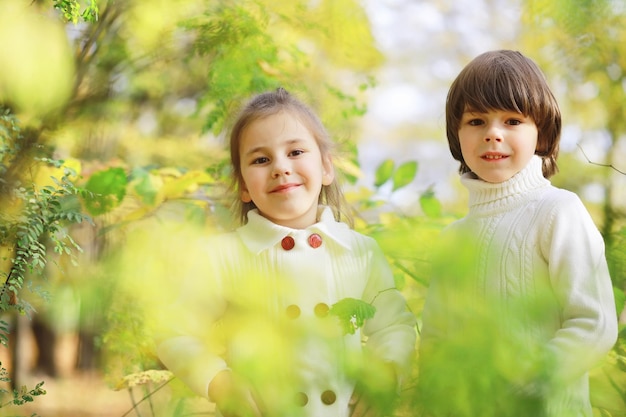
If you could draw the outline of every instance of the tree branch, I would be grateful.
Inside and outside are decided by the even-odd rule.
[[[626,175],[626,172],[623,171],[611,164],[604,164],[593,162],[589,159],[581,145],[578,142],[577,146],[580,150],[587,161],[589,163],[593,165],[610,168],[623,175]]]

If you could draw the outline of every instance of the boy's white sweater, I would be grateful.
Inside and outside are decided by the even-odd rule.
[[[449,226],[443,233],[441,257],[434,267],[435,272],[423,314],[422,344],[435,346],[443,340],[447,340],[464,325],[482,323],[481,328],[490,326],[492,341],[509,360],[513,360],[513,368],[502,371],[509,383],[521,392],[534,393],[542,396],[547,416],[591,416],[588,382],[588,371],[604,357],[614,344],[617,334],[617,315],[602,237],[585,207],[574,193],[554,187],[542,174],[542,160],[535,155],[527,167],[506,182],[495,184],[480,180],[472,173],[464,174],[460,180],[469,191],[469,211],[467,216]]]

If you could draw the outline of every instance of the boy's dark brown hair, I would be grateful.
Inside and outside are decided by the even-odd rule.
[[[463,159],[458,134],[463,113],[467,110],[478,112],[486,112],[492,110],[515,111],[532,118],[538,128],[538,140],[535,154],[543,158],[543,174],[547,179],[558,171],[556,160],[558,155],[561,130],[561,113],[557,102],[548,85],[543,73],[534,62],[517,51],[505,50],[485,52],[473,59],[459,74],[452,84],[448,93],[446,104],[446,131],[450,150],[454,158],[460,162],[459,172],[462,174],[471,171]]]
[[[257,207],[253,202],[245,203],[241,201],[239,192],[243,186],[240,156],[240,141],[245,128],[255,121],[278,113],[282,111],[288,112],[297,118],[310,132],[315,139],[323,157],[331,155],[334,146],[329,135],[318,116],[306,105],[294,96],[289,94],[284,88],[280,87],[275,90],[259,94],[251,99],[240,112],[230,132],[230,158],[233,171],[233,188],[237,197],[234,203],[236,211],[242,224],[247,223],[247,212]],[[348,211],[344,196],[337,179],[339,173],[335,172],[335,180],[329,185],[322,186],[318,204],[324,204],[332,208],[336,221],[343,221],[352,226],[352,218]]]

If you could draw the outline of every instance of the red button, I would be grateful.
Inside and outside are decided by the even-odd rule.
[[[322,244],[322,237],[318,234],[315,233],[315,234],[310,235],[308,239],[308,242],[311,247],[316,248],[320,247]]]
[[[287,236],[281,240],[281,245],[283,249],[288,251],[294,248],[295,244],[295,243],[294,239],[290,236]]]

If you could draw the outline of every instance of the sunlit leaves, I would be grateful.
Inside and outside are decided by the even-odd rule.
[[[381,62],[381,57],[374,45],[365,14],[360,5],[351,0],[315,3],[299,0],[286,3],[277,3],[270,1],[221,2],[209,5],[204,12],[192,16],[180,24],[193,40],[193,47],[199,56],[208,58],[210,64],[206,68],[207,87],[199,99],[199,107],[206,113],[204,129],[218,134],[224,126],[224,122],[236,109],[240,103],[254,94],[281,86],[298,93],[308,102],[308,96],[324,100],[324,105],[331,101],[339,108],[328,109],[322,106],[320,113],[323,119],[343,115],[342,121],[365,112],[365,106],[349,94],[337,95],[333,79],[326,74],[336,68],[346,68],[368,71]],[[371,85],[370,81],[360,85]]]
[[[411,183],[414,179],[417,172],[417,161],[409,161],[402,164],[397,168],[393,174],[393,191],[397,190]]]
[[[376,308],[372,305],[361,300],[352,298],[344,298],[331,306],[330,313],[338,318],[341,326],[345,334],[354,334],[357,329],[363,326],[365,320],[372,318],[376,312]]]
[[[120,168],[111,168],[95,173],[90,177],[85,186],[85,189],[93,193],[93,197],[84,200],[85,208],[93,215],[97,215],[105,213],[118,206],[123,199],[126,193],[127,178],[124,169]]]
[[[205,172],[201,171],[189,171],[175,178],[170,179],[166,181],[163,186],[163,193],[164,197],[169,199],[180,198],[189,194],[198,189],[199,186],[205,184],[211,184],[215,182],[213,178]]]
[[[623,87],[626,77],[624,70],[626,63],[624,48],[626,41],[626,11],[622,1],[602,0],[528,0],[523,3],[525,7],[522,17],[525,23],[523,36],[521,40],[547,73],[549,78],[554,78],[563,83],[561,105],[566,110],[563,114],[572,113],[576,115],[569,117],[584,128],[608,130],[613,137],[618,137],[626,131],[626,121],[623,116],[623,104],[626,99],[626,92]]]
[[[392,181],[392,191],[395,191],[409,184],[414,180],[417,173],[418,165],[416,161],[410,161],[400,164],[396,169],[395,162],[391,159],[387,159],[378,166],[375,172],[375,186],[379,187],[389,181]]]
[[[440,201],[436,198],[431,188],[425,192],[421,194],[419,200],[421,208],[425,215],[432,218],[437,218],[441,216],[441,211],[442,209]]]
[[[85,9],[81,11],[81,5],[79,0],[53,0],[53,7],[61,11],[66,21],[77,24],[81,18],[86,22],[95,22],[98,18],[99,10],[97,0],[91,0],[85,1],[86,5]]]
[[[242,100],[255,93],[277,87],[281,83],[276,79],[281,70],[274,67],[278,59],[279,44],[271,37],[268,28],[269,19],[266,8],[259,2],[243,2],[246,4],[219,5],[199,16],[195,16],[182,23],[183,28],[195,36],[194,48],[202,56],[207,56],[211,61],[207,74],[207,81],[210,87],[201,99],[201,105],[209,110],[204,129],[216,133],[222,129],[224,121],[232,110],[232,101]],[[275,69],[268,71],[269,66]]]
[[[147,170],[140,168],[133,169],[133,178],[132,184],[143,204],[150,206],[154,206],[157,202],[157,194],[162,182],[161,178],[155,175],[151,175]]]
[[[56,110],[66,103],[72,92],[74,77],[74,66],[73,55],[61,22],[46,17],[26,2],[5,1],[0,3],[0,60],[2,67],[0,74],[0,103],[10,104],[26,116],[35,123],[41,118]]]
[[[73,262],[74,250],[82,250],[67,233],[66,226],[72,223],[80,223],[88,218],[67,202],[81,192],[71,183],[70,178],[75,176],[75,171],[63,165],[61,161],[44,158],[35,158],[31,167],[33,171],[37,168],[46,172],[42,183],[37,183],[35,177],[23,186],[17,186],[6,191],[2,202],[4,207],[0,213],[0,248],[2,267],[0,277],[4,283],[1,293],[0,310],[16,309],[23,314],[29,314],[34,310],[27,300],[19,299],[18,295],[23,287],[32,283],[27,277],[30,272],[39,275],[43,273],[49,261],[48,248],[60,255],[69,255]],[[17,125],[14,139],[20,140],[19,128]],[[44,292],[36,288],[32,291],[44,297]]]
[[[375,172],[375,179],[374,186],[379,187],[388,181],[391,177],[394,171],[395,163],[392,159],[388,159],[379,164]]]
[[[334,62],[342,66],[347,66],[363,70],[368,70],[380,64],[383,59],[382,55],[374,46],[374,40],[370,30],[367,16],[356,0],[322,0],[312,12],[313,20],[317,25],[324,28],[323,36],[319,38],[326,52]]]

